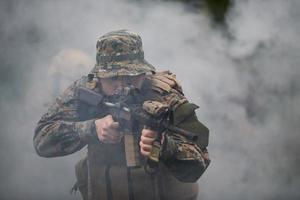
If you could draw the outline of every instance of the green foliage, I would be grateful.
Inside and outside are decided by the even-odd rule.
[[[224,22],[226,14],[231,4],[231,1],[229,0],[206,0],[206,4],[212,15],[214,20],[219,23],[220,23]]]
[[[187,4],[189,4],[188,5],[197,9],[203,8],[209,11],[210,14],[215,23],[224,23],[226,15],[226,14],[232,3],[232,0],[172,0],[175,1],[181,2]],[[170,0],[165,0],[168,1],[172,1]]]

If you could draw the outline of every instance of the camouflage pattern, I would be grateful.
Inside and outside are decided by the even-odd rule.
[[[62,95],[57,98],[40,120],[35,130],[34,140],[34,144],[38,153],[47,156],[65,155],[81,149],[82,147],[86,145],[87,139],[95,135],[90,134],[92,130],[94,130],[94,119],[84,121],[80,121],[80,117],[78,111],[79,103],[77,99],[76,89],[80,87],[88,87],[89,83],[86,76],[74,82],[71,86],[66,89]],[[162,105],[166,105],[176,110],[176,108],[183,104],[188,102],[177,83],[170,86],[170,89],[163,89],[157,82],[153,82],[158,76],[167,75],[174,75],[170,72],[162,72],[152,75],[148,75],[145,82],[148,82],[149,86],[143,90],[150,88],[151,92],[157,94]],[[205,149],[208,144],[206,143],[200,146]],[[99,88],[95,88],[95,91],[99,92]],[[61,142],[65,140],[65,144]]]
[[[132,195],[137,199],[151,200],[156,199],[176,199],[181,200],[197,198],[198,186],[196,182],[206,169],[210,162],[206,148],[208,144],[208,130],[197,118],[194,110],[199,107],[188,102],[184,95],[181,87],[174,74],[168,71],[156,72],[154,67],[145,60],[140,36],[135,33],[125,30],[108,32],[97,41],[97,63],[88,77],[83,77],[75,82],[60,96],[53,103],[37,124],[33,140],[36,151],[42,157],[54,157],[67,155],[75,152],[87,145],[88,149],[87,157],[82,160],[76,165],[77,185],[84,199],[113,199],[132,199]],[[98,83],[99,78],[108,78],[116,76],[134,76],[142,74],[146,75],[140,94],[137,98],[146,111],[157,117],[166,107],[174,111],[174,125],[197,134],[199,139],[195,141],[191,141],[179,134],[167,132],[164,133],[162,146],[159,150],[159,164],[155,174],[149,174],[141,167],[130,168],[126,166],[125,144],[124,139],[119,143],[114,145],[102,143],[97,139],[94,121],[109,114],[100,108],[96,108],[79,101],[77,92],[79,87],[85,87],[103,95]],[[139,143],[140,132],[144,128],[143,124],[136,124],[133,135]],[[140,163],[146,165],[146,160],[137,148],[136,153]]]
[[[208,144],[208,129],[198,121],[194,111],[196,107],[192,107],[189,112],[183,112],[181,108],[188,104],[188,100],[184,96],[183,92],[173,73],[169,72],[159,72],[147,75],[141,90],[141,94],[145,101],[155,101],[168,106],[175,110],[175,116],[181,116],[174,120],[180,127],[198,134],[201,141],[192,142],[180,135],[171,133],[165,133],[161,152],[160,167],[157,175],[157,179],[163,186],[165,190],[162,194],[164,199],[176,199],[196,199],[198,188],[197,183],[193,183],[203,174],[209,164],[209,160],[206,148]],[[126,181],[126,165],[117,160],[123,160],[124,154],[124,148],[118,145],[111,147],[98,142],[95,133],[94,122],[96,118],[82,118],[80,111],[80,103],[77,96],[77,88],[82,87],[90,87],[87,77],[83,77],[76,81],[59,97],[42,117],[36,127],[33,141],[36,150],[39,155],[45,157],[51,157],[67,155],[79,150],[88,144],[89,152],[95,152],[93,156],[98,159],[96,164],[89,162],[90,167],[94,167],[90,173],[96,173],[104,169],[102,173],[90,178],[97,178],[102,177],[105,170],[104,166],[107,162],[111,163],[112,169],[111,176],[114,177],[113,173],[119,174],[124,172]],[[153,197],[153,194],[145,195],[145,191],[142,187],[146,180],[153,180],[141,167],[132,172],[133,176],[133,181],[137,190],[135,194],[143,199]],[[99,189],[97,185],[92,185],[92,188],[97,189],[98,193],[105,199],[106,190],[105,185]],[[121,197],[120,190],[128,187],[119,185],[119,189],[116,184],[113,191]],[[101,93],[101,90],[93,85],[94,91]],[[78,184],[85,187],[88,181],[84,179],[84,183]],[[151,187],[154,185],[150,182],[144,187]],[[197,129],[207,131],[202,137],[202,133]],[[115,180],[121,180],[118,174]],[[79,188],[84,192],[87,188]],[[120,145],[125,145],[123,140]],[[100,149],[98,152],[92,149]],[[150,188],[148,192],[154,192]],[[180,111],[181,115],[176,112],[176,111]],[[116,161],[116,165],[112,164]],[[93,182],[93,179],[88,182]],[[110,159],[113,161],[106,161]],[[93,197],[91,199],[97,199]]]
[[[144,53],[142,47],[142,42],[141,37],[137,34],[133,32],[126,30],[120,30],[118,31],[113,31],[106,34],[99,38],[96,45],[97,51],[96,59],[97,63],[92,71],[97,77],[104,78],[126,75],[131,76],[135,76],[144,73],[155,71],[155,68],[144,59]]]
[[[79,80],[74,82],[71,86],[66,89],[62,95],[58,97],[55,101],[49,108],[47,112],[43,115],[38,124],[35,130],[34,140],[33,140],[35,149],[40,156],[47,157],[53,157],[58,156],[67,155],[79,150],[86,145],[86,140],[90,134],[93,129],[94,125],[94,120],[80,121],[79,117],[78,108],[79,103],[76,99],[75,94],[76,88],[80,87],[82,82],[86,82],[86,78]]]

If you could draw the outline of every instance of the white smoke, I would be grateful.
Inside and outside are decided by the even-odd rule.
[[[84,154],[85,150],[67,157],[48,159],[38,157],[34,151],[32,143],[33,132],[36,122],[46,110],[46,105],[68,84],[93,67],[96,38],[109,31],[126,28],[139,33],[143,40],[146,59],[160,70],[168,69],[176,73],[189,99],[199,105],[198,118],[211,129],[209,149],[212,161],[210,167],[200,180],[200,199],[298,199],[300,195],[298,189],[300,185],[299,124],[300,109],[299,82],[300,43],[298,37],[300,3],[295,0],[281,1],[277,0],[253,1],[243,0],[235,1],[227,19],[228,30],[218,30],[211,27],[209,19],[202,13],[192,13],[180,3],[153,1],[143,2],[112,0],[66,1],[11,1],[3,4],[1,35],[1,42],[7,46],[1,72],[12,74],[11,81],[4,79],[1,88],[1,109],[4,117],[1,123],[1,178],[7,182],[0,185],[1,199],[22,199],[26,196],[31,199],[74,199],[68,193],[74,181],[74,164]],[[57,73],[61,74],[61,84],[57,84]]]

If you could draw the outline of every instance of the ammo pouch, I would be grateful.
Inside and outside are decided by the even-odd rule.
[[[198,135],[198,140],[196,141],[197,145],[201,148],[205,148],[208,146],[209,130],[207,127],[198,120],[195,111],[198,107],[199,108],[198,106],[192,103],[184,103],[175,110],[173,114],[174,114],[174,125],[186,130],[190,131]]]
[[[84,200],[88,200],[88,164],[87,157],[85,157],[80,160],[79,160],[75,166],[75,170],[77,182],[76,182],[75,186],[80,192],[83,199]],[[75,190],[76,192],[76,189]]]

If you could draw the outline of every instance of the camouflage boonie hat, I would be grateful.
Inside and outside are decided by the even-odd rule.
[[[119,30],[110,32],[102,36],[98,39],[96,47],[97,49],[96,60],[97,62],[92,72],[99,78],[106,78],[125,75],[134,76],[153,71],[156,69],[144,59],[144,53],[142,47],[142,42],[141,37],[137,34],[133,32],[126,30]]]

